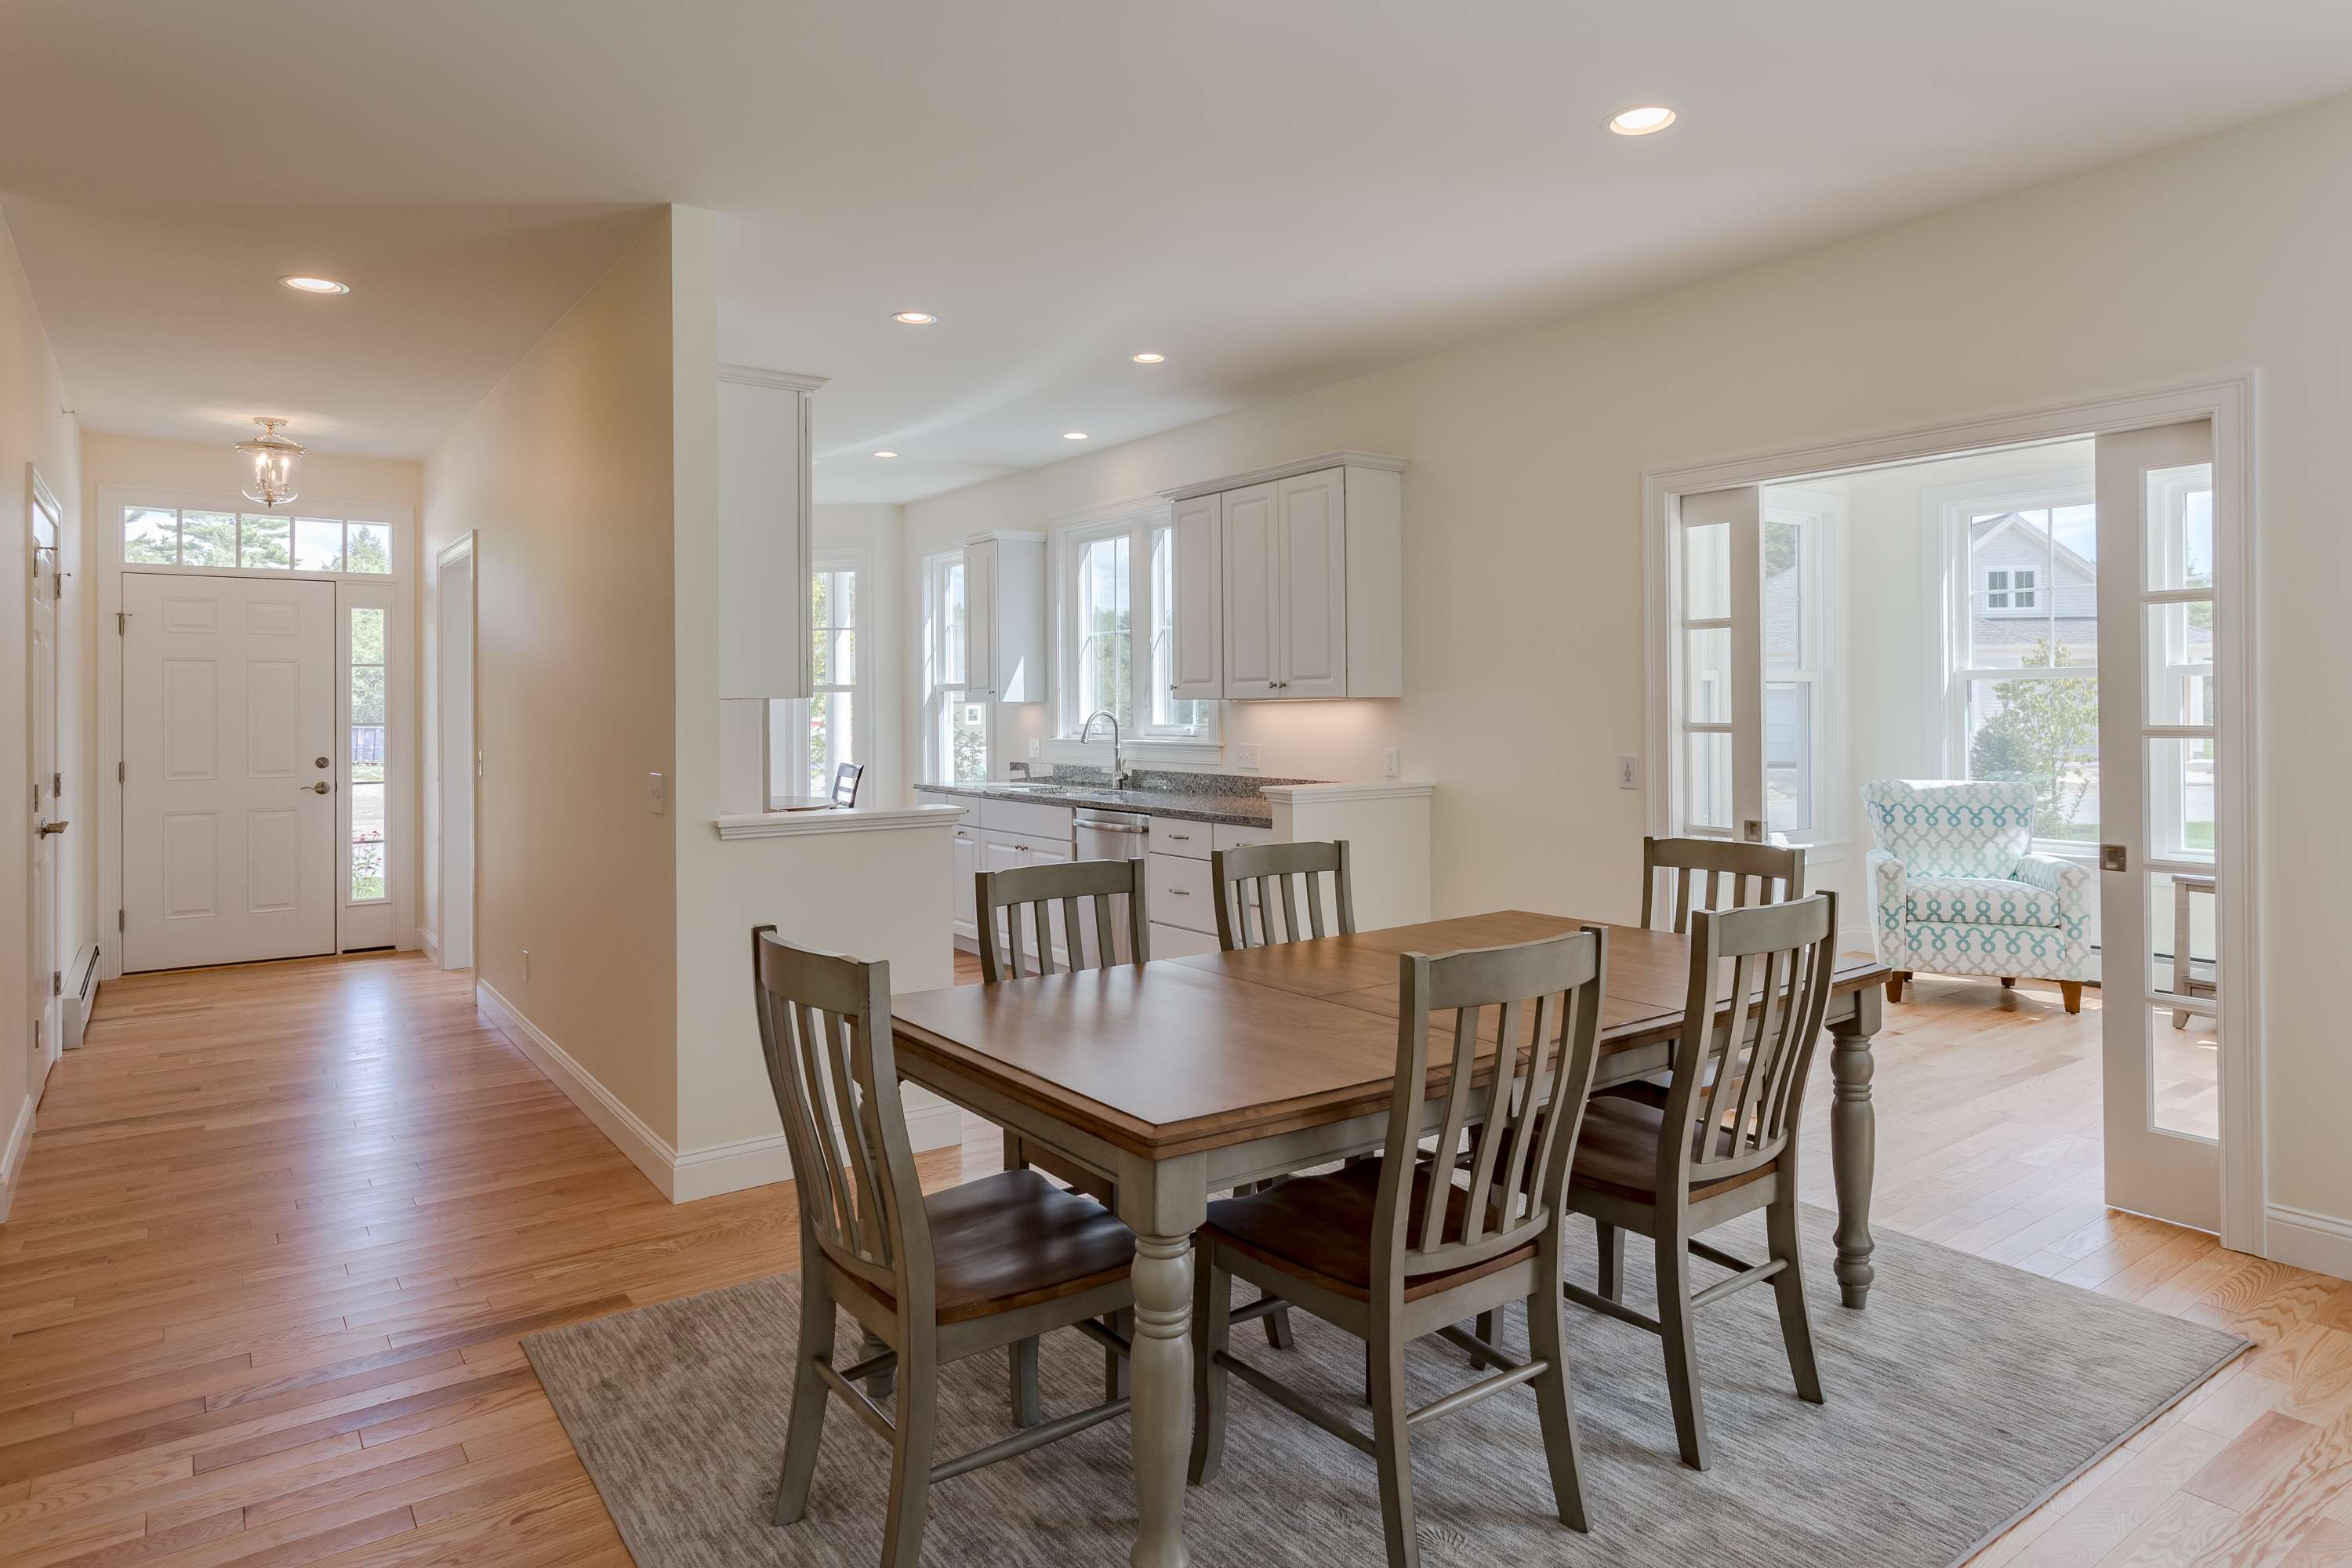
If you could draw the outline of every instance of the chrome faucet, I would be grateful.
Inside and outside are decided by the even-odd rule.
[[[1113,747],[1113,762],[1110,773],[1110,787],[1115,790],[1127,788],[1129,773],[1120,757],[1120,737],[1118,721],[1115,714],[1107,709],[1097,710],[1087,718],[1078,739],[1082,745],[1088,741],[1097,720],[1107,721],[1110,727]]]

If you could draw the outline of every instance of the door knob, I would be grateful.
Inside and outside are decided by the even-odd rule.
[[[65,820],[47,821],[40,824],[37,830],[40,836],[53,836],[63,833],[69,826],[69,822]]]
[[[330,759],[326,756],[321,755],[315,759],[314,764],[317,768],[323,769],[330,767]]]
[[[311,792],[322,795],[330,793],[331,786],[328,782],[322,780],[307,786],[301,786]]]

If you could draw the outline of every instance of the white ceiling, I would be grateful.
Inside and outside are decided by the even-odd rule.
[[[709,0],[415,0],[375,5],[237,0],[12,0],[0,14],[0,197],[88,428],[173,435],[226,434],[249,413],[289,413],[320,450],[422,454],[625,244],[632,205],[677,201],[722,213],[721,352],[727,359],[832,376],[817,401],[820,500],[900,501],[1072,454],[1066,428],[1106,445],[1339,378],[1476,335],[1801,247],[2352,89],[2352,8],[2332,0],[1966,0],[1932,6],[1873,0],[1669,0],[1603,5],[1575,0],[1249,0],[729,4]],[[1683,122],[1651,139],[1605,134],[1606,113],[1648,100],[1677,107]],[[315,267],[355,284],[344,300],[297,299],[274,279]],[[892,310],[934,310],[937,327],[898,328]]]

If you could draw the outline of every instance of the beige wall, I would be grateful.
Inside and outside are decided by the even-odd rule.
[[[1389,723],[1410,773],[1436,778],[1435,900],[1441,914],[1506,905],[1625,916],[1633,910],[1645,796],[1614,787],[1613,756],[1644,751],[1641,484],[1643,471],[2242,372],[2260,374],[2256,440],[2263,720],[2262,900],[2272,1203],[2352,1216],[2352,1152],[2336,1111],[2352,1100],[2352,1062],[2331,988],[2312,984],[2352,942],[2352,919],[2332,892],[2352,879],[2352,825],[2341,806],[2352,769],[2352,728],[2342,724],[2336,595],[2352,576],[2352,531],[2342,526],[2341,472],[2352,413],[2352,322],[2344,282],[2352,262],[2352,100],[2340,100],[2160,153],[907,507],[908,563],[984,526],[1037,528],[1092,505],[1347,445],[1412,458],[1405,481],[1408,691]],[[1360,753],[1352,716],[1243,708],[1234,735],[1270,739],[1297,729],[1299,755]]]
[[[82,601],[90,579],[86,568],[78,432],[65,383],[42,325],[11,237],[0,219],[0,753],[7,763],[0,776],[12,793],[24,785],[30,733],[26,677],[30,546],[30,468],[37,469],[63,510],[63,567],[71,572],[58,632],[60,768],[69,781],[57,814],[76,824],[91,819],[89,769],[72,764],[88,748],[89,613]],[[30,1127],[32,1021],[37,1008],[31,972],[37,965],[44,990],[51,964],[30,952],[28,831],[0,833],[0,1219],[5,1217]],[[77,952],[93,937],[89,893],[94,874],[90,836],[68,831],[58,855],[61,952]],[[25,800],[19,795],[10,813],[22,823]]]
[[[677,500],[673,464],[671,225],[667,211],[648,216],[645,233],[428,457],[423,468],[423,563],[467,530],[478,531],[479,741],[485,755],[479,798],[477,972],[663,1139],[675,1139],[676,871],[673,823],[648,811],[647,774],[675,772],[671,518]],[[434,646],[429,580],[420,611],[420,648]],[[421,705],[425,737],[436,731],[430,679]]]

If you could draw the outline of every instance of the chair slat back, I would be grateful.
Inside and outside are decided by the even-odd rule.
[[[1727,1179],[1774,1160],[1787,1149],[1801,1110],[1805,1082],[1830,997],[1835,960],[1836,896],[1826,892],[1778,905],[1694,913],[1685,1020],[1675,1055],[1658,1165],[1659,1193],[1679,1192],[1682,1184]],[[1726,990],[1722,977],[1727,963],[1731,976]]]
[[[1607,932],[1588,925],[1578,932],[1531,942],[1443,955],[1402,954],[1398,1063],[1373,1234],[1375,1286],[1399,1290],[1412,1278],[1471,1266],[1534,1240],[1554,1221],[1592,1080],[1605,986]],[[1423,1164],[1422,1125],[1433,1076],[1430,1054],[1433,1029],[1451,1035],[1441,1101],[1442,1122],[1425,1183],[1416,1194],[1415,1169]],[[1496,1068],[1482,1084],[1474,1068],[1487,1017],[1495,1026]],[[1452,1218],[1456,1158],[1469,1175],[1456,1223]]]
[[[1328,927],[1322,879],[1332,878],[1332,911],[1339,935],[1356,933],[1348,840],[1252,846],[1212,852],[1212,879],[1220,948],[1228,952],[1334,934]],[[1302,892],[1308,925],[1300,927],[1300,900]]]
[[[976,873],[976,926],[984,983],[1056,973],[1055,914],[1059,913],[1064,960],[1071,970],[1109,966],[1119,962],[1143,963],[1150,957],[1146,862],[1138,859],[1077,861]],[[1032,944],[1024,949],[1023,911],[1028,913]],[[1126,938],[1129,952],[1123,959],[1117,950],[1120,935]]]
[[[930,1310],[912,1297],[931,1289],[930,1237],[906,1126],[892,1037],[888,966],[793,947],[776,938],[772,925],[752,930],[755,1005],[765,1062],[788,1142],[803,1231],[837,1267],[887,1289],[908,1311]]]
[[[854,806],[862,780],[864,765],[843,762],[836,767],[831,792],[831,798],[836,806]]]
[[[1693,911],[1767,905],[1803,897],[1805,850],[1801,847],[1771,846],[1731,840],[1645,837],[1641,925],[1654,929],[1661,881],[1671,890],[1672,931],[1685,935]]]

